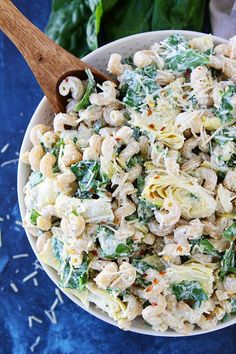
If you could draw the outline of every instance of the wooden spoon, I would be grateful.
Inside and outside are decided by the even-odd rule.
[[[0,0],[0,28],[9,38],[15,45],[22,54],[32,71],[48,100],[51,104],[55,112],[65,112],[66,101],[66,97],[59,95],[58,87],[61,82],[66,76],[73,75],[81,79],[85,79],[86,77],[84,70],[89,68],[98,82],[101,83],[106,80],[111,80],[109,77],[81,60],[72,55],[54,42],[45,35],[26,18],[21,13],[13,4],[10,0]]]

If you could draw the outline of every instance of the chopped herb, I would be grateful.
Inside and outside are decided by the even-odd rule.
[[[231,298],[231,312],[232,314],[236,314],[236,297],[232,297],[234,298]]]
[[[74,268],[70,263],[69,260],[64,261],[61,266],[61,271],[60,286],[63,287],[67,288],[76,289],[82,292],[85,288],[88,280],[88,273],[89,257],[88,255],[84,253],[83,260],[81,264],[78,268]]]
[[[223,123],[228,122],[234,119],[233,114],[232,116],[233,108],[232,98],[236,93],[236,85],[232,84],[228,86],[225,89],[220,92],[221,98],[220,104],[219,108],[215,109],[215,112],[218,117],[222,120]]]
[[[77,103],[75,107],[75,111],[77,112],[82,109],[86,109],[90,104],[90,102],[89,98],[91,94],[95,92],[96,88],[96,83],[90,69],[86,69],[85,71],[88,77],[88,81],[87,85],[86,90],[82,99]]]
[[[78,182],[78,189],[75,195],[80,198],[91,198],[98,192],[99,188],[105,187],[109,181],[108,177],[105,175],[100,173],[100,162],[96,161],[89,160],[85,160],[71,166],[71,171],[76,175]]]
[[[230,241],[235,241],[236,237],[236,223],[233,223],[231,226],[226,229],[223,233],[223,237],[224,237]]]
[[[139,202],[137,210],[137,214],[138,214],[139,221],[146,223],[154,216],[154,212],[156,209],[157,208],[156,205],[153,205],[142,199]]]
[[[205,238],[201,238],[201,239],[196,240],[191,243],[194,245],[198,245],[203,254],[209,254],[213,256],[218,256],[219,254],[218,252],[213,245],[209,240]]]
[[[208,295],[206,293],[197,281],[180,281],[182,282],[172,284],[171,287],[173,293],[176,297],[178,301],[189,301],[194,302],[193,307],[198,307],[200,306],[202,301],[204,301],[208,299]]]
[[[235,266],[235,257],[234,246],[234,242],[231,242],[229,249],[226,250],[222,258],[221,263],[221,265],[220,276],[222,280],[226,274],[236,271]]]
[[[37,218],[42,215],[34,209],[32,209],[30,216],[30,220],[31,224],[36,225],[37,223]]]
[[[57,239],[57,238],[53,236],[51,240],[52,240],[52,248],[54,257],[61,263],[62,261],[63,243],[63,242]]]
[[[29,178],[30,187],[32,188],[36,185],[42,182],[45,178],[41,172],[32,172]]]

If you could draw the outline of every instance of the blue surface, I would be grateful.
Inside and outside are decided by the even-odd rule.
[[[122,331],[91,316],[63,296],[64,304],[57,305],[56,312],[58,320],[58,325],[52,325],[44,313],[44,309],[49,309],[55,299],[55,286],[42,270],[38,270],[37,279],[40,287],[35,287],[32,279],[23,284],[22,279],[28,274],[34,271],[34,264],[35,258],[22,228],[15,223],[20,217],[17,203],[16,184],[16,176],[17,166],[15,163],[0,168],[0,216],[5,219],[0,224],[2,232],[2,248],[0,248],[0,353],[7,354],[11,353],[16,354],[30,353],[30,347],[39,335],[41,339],[34,352],[48,354],[61,353],[65,354],[69,353],[104,354],[113,353],[184,354],[217,353],[232,354],[236,352],[236,330],[235,326],[210,334],[185,338],[155,338]],[[11,144],[5,153],[0,153],[0,164],[7,160],[17,158],[24,132],[34,110],[42,96],[41,92],[29,69],[13,45],[0,32],[0,110],[1,118],[0,151],[7,142]],[[22,12],[40,28],[44,29],[50,10],[50,0],[24,1],[14,1]],[[34,323],[32,328],[29,328],[27,319],[32,314],[44,320],[42,324]],[[13,254],[28,253],[30,257],[18,259],[12,259]],[[10,286],[10,282],[14,282],[19,289],[19,293],[14,293]]]

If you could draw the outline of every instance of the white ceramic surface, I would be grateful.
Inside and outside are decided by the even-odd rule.
[[[182,33],[185,37],[189,39],[203,35],[202,33],[187,31],[181,31],[168,30],[164,31],[147,32],[131,36],[118,40],[99,48],[85,57],[84,60],[105,73],[108,60],[111,53],[119,53],[124,57],[128,57],[135,53],[137,50],[144,49],[148,49],[150,45],[163,39],[171,34],[178,33]],[[35,124],[44,123],[48,124],[52,123],[53,112],[45,96],[39,104],[34,113],[30,121],[22,143],[21,152],[22,153],[30,149],[31,145],[29,137],[30,131]],[[21,162],[19,162],[18,169],[18,181],[17,179],[18,197],[22,219],[24,219],[26,209],[24,203],[24,199],[23,188],[27,181],[30,172],[28,167]],[[171,330],[169,330],[163,333],[154,331],[149,327],[140,319],[137,319],[133,321],[130,331],[148,335],[176,337],[182,335]],[[102,320],[116,326],[118,325],[104,312],[92,305],[91,304],[90,310],[86,309],[89,313]],[[190,335],[197,335],[221,329],[236,323],[236,316],[226,322],[218,324],[216,327],[209,331],[203,331],[199,329],[195,329]],[[55,284],[58,285],[59,279],[57,272],[49,266],[42,264],[45,271]],[[26,232],[29,241],[34,252],[37,258],[38,254],[36,248],[36,238]],[[67,296],[80,307],[84,308],[79,299],[72,295],[66,293]],[[215,44],[226,43],[227,41],[218,37],[213,37]]]

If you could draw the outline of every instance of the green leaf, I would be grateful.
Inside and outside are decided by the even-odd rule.
[[[225,89],[221,91],[220,96],[221,94],[221,99],[219,107],[216,110],[215,108],[215,113],[224,123],[233,120],[234,118],[232,114],[233,113],[234,105],[231,100],[232,98],[236,93],[236,85],[234,84],[229,84]]]
[[[42,215],[34,209],[32,209],[30,216],[30,220],[31,224],[36,225],[37,223],[37,218]]]
[[[208,295],[206,293],[197,281],[180,281],[182,282],[172,284],[171,287],[173,293],[176,297],[178,301],[193,301],[194,303],[194,307],[198,307],[200,306],[202,301],[204,301],[208,299]]]
[[[141,156],[142,155],[137,154],[135,155],[130,159],[126,165],[126,166],[128,169],[128,170],[137,165],[142,165],[144,161],[143,160]]]
[[[139,221],[146,223],[150,221],[150,219],[154,217],[154,211],[156,210],[157,206],[155,205],[153,205],[142,199],[139,202],[137,210],[137,214],[138,214]]]
[[[89,98],[92,93],[95,92],[96,88],[96,83],[92,74],[90,70],[88,69],[85,70],[88,77],[88,81],[87,85],[86,90],[82,99],[77,103],[75,107],[75,111],[78,112],[79,110],[87,108],[90,104]]]
[[[154,6],[152,18],[152,30],[171,29],[181,29],[201,31],[203,22],[205,6],[205,0],[180,0],[182,1],[174,0],[154,0]]]
[[[69,260],[68,260],[62,264],[61,270],[61,274],[60,285],[62,287],[68,288],[75,289],[82,291],[85,289],[87,281],[88,281],[88,271],[89,259],[88,255],[84,254],[83,261],[79,267],[77,268],[73,268],[73,267],[69,262]]]
[[[97,237],[101,250],[101,254],[102,258],[112,259],[116,259],[116,258],[125,256],[129,256],[134,252],[135,248],[135,246],[132,239],[130,238],[126,239],[122,244],[117,238],[116,239],[114,233],[109,227],[99,225],[97,232]]]
[[[224,237],[230,241],[235,241],[236,237],[236,223],[233,223],[231,226],[226,229],[223,233],[223,237]]]
[[[53,235],[52,240],[52,248],[54,257],[61,263],[63,261],[62,257],[63,247],[64,246],[63,242],[59,240],[55,237]]]
[[[141,286],[141,287],[145,288],[151,285],[152,283],[152,282],[145,279],[141,276],[137,276],[135,280],[135,282],[136,284]]]
[[[105,17],[103,22],[104,34],[108,42],[123,37],[131,35],[137,33],[149,31],[151,30],[151,22],[153,7],[153,0],[131,0],[127,1],[118,1],[115,7],[112,8],[112,12],[108,12]]]
[[[205,254],[209,254],[214,256],[218,256],[219,254],[218,252],[209,240],[205,238],[206,239],[202,238],[201,239],[194,241],[193,244],[198,245],[203,253]]]
[[[187,69],[191,69],[191,70],[199,66],[209,64],[209,55],[204,53],[202,53],[192,49],[188,49],[186,50],[181,52],[169,58],[166,58],[166,68],[175,71],[179,72],[183,72],[187,70]]]
[[[99,188],[105,187],[109,181],[108,177],[100,173],[100,162],[96,161],[88,160],[83,160],[78,163],[71,166],[71,171],[76,175],[78,182],[78,189],[75,195],[81,198],[92,198],[99,190]]]
[[[159,257],[155,255],[150,255],[152,256],[145,256],[144,258],[140,259],[134,259],[132,260],[132,264],[137,270],[140,274],[142,274],[146,272],[149,268],[159,271],[163,271],[165,268],[164,264]]]
[[[226,250],[221,261],[221,266],[220,275],[221,279],[223,279],[225,275],[233,271],[234,273],[235,261],[234,243],[235,242],[231,242],[229,249]]]
[[[41,172],[32,172],[29,178],[29,183],[31,188],[32,188],[36,185],[42,182],[45,178]]]
[[[92,12],[87,1],[85,0],[52,0],[52,10],[47,26],[45,30],[46,34],[58,44],[75,55],[81,57],[89,53],[90,49],[87,40],[86,30],[89,19],[92,14]]]
[[[232,297],[234,298],[231,298],[231,312],[232,314],[236,314],[236,297]]]
[[[92,12],[92,14],[89,19],[86,28],[87,42],[90,49],[91,50],[95,50],[98,46],[98,41],[97,36],[99,32],[100,28],[101,20],[103,12],[102,0],[88,0],[89,5]]]

